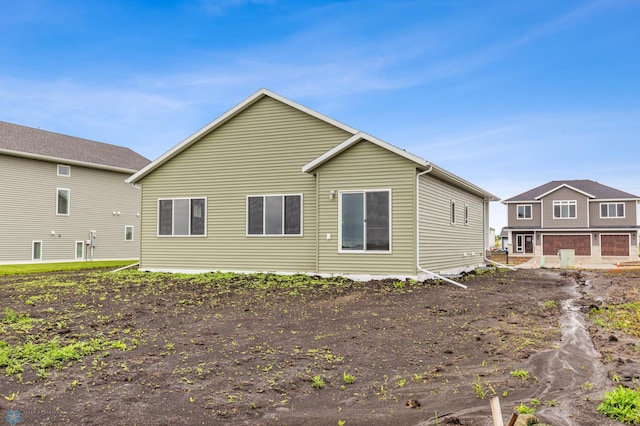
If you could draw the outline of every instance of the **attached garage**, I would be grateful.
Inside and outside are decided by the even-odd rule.
[[[575,249],[575,256],[591,256],[591,235],[550,235],[542,234],[543,248],[543,254],[546,256],[552,256],[557,255],[558,251],[562,249]]]
[[[630,237],[627,233],[622,235],[601,235],[601,256],[629,256],[630,252]]]

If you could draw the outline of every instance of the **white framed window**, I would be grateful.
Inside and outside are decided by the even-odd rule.
[[[524,235],[520,234],[519,234],[517,235],[516,236],[516,244],[515,251],[519,253],[523,252],[524,250]]]
[[[70,190],[66,188],[57,188],[56,205],[56,215],[64,215],[68,216],[70,213]]]
[[[469,225],[469,206],[465,204],[464,207],[464,223],[465,225]]]
[[[125,225],[124,230],[124,240],[127,241],[134,241],[134,226],[132,225]]]
[[[32,260],[42,260],[42,241],[39,241],[36,240],[32,241]]]
[[[281,195],[248,195],[246,201],[246,210],[247,214],[246,223],[246,230],[247,236],[301,236],[303,232],[302,219],[303,219],[302,194],[283,194]]]
[[[57,176],[69,177],[70,175],[70,166],[66,165],[58,164],[57,167]]]
[[[600,218],[625,218],[625,203],[600,203]]]
[[[532,205],[528,204],[529,205],[517,205],[517,220],[523,220],[532,219]]]
[[[553,215],[554,219],[575,219],[577,216],[577,202],[574,200],[557,200],[553,202]]]
[[[202,197],[192,198],[174,198],[158,199],[158,236],[206,236],[206,198]]]
[[[358,252],[368,252],[391,253],[391,189],[379,190],[341,191],[339,201],[339,252],[349,253]]]
[[[455,201],[452,200],[450,203],[450,222],[453,226],[456,222],[456,205]]]
[[[80,240],[76,241],[75,242],[75,258],[76,260],[80,260],[84,259],[84,252],[85,242]]]

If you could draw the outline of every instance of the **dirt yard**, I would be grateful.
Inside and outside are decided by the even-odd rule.
[[[640,371],[640,345],[636,337],[590,325],[584,314],[595,306],[639,299],[640,271],[580,271],[538,270],[494,271],[465,277],[466,290],[441,282],[412,283],[389,280],[364,283],[296,277],[216,275],[178,276],[161,274],[88,272],[32,276],[0,277],[0,355],[0,414],[0,419],[17,409],[22,424],[145,425],[219,424],[238,425],[491,425],[490,397],[499,396],[505,423],[519,404],[534,408],[540,422],[555,425],[618,425],[595,411],[606,390],[636,381]],[[55,343],[55,350],[41,350]],[[6,360],[12,352],[17,359]]]

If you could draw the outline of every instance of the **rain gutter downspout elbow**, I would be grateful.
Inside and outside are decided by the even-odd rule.
[[[484,257],[484,260],[488,262],[496,265],[503,268],[509,269],[513,271],[516,271],[516,268],[505,265],[498,262],[496,262],[487,258],[488,257]]]

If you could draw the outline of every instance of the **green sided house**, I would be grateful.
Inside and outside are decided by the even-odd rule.
[[[456,273],[485,264],[484,252],[488,245],[488,202],[498,200],[494,195],[414,155],[267,90],[263,88],[167,152],[127,180],[142,187],[142,208],[140,269],[150,271],[189,272],[217,271],[336,274],[365,279],[373,276],[427,278],[439,274]]]

